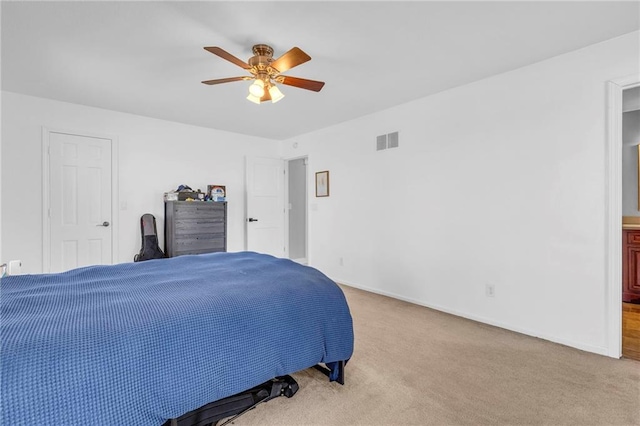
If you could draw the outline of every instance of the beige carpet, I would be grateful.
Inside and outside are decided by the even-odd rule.
[[[346,369],[346,385],[331,383],[318,371],[311,369],[295,374],[301,390],[292,398],[278,398],[260,406],[234,421],[235,425],[564,425],[640,425],[640,362],[608,358],[460,318],[419,306],[347,287],[343,287],[351,308],[355,332],[355,352]]]

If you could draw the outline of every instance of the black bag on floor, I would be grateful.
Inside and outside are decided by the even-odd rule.
[[[286,376],[279,376],[251,389],[240,393],[208,404],[185,414],[176,419],[168,420],[163,426],[216,426],[220,420],[230,417],[232,417],[219,426],[225,425],[241,415],[262,403],[280,396],[292,397],[297,391],[299,387],[294,378],[286,374]]]
[[[134,256],[134,262],[137,262],[146,260],[166,258],[166,256],[159,246],[157,233],[156,220],[152,214],[143,214],[140,220],[141,225],[142,245],[139,254]]]

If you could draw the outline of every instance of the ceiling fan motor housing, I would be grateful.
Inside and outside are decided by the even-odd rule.
[[[251,68],[250,72],[255,75],[256,78],[261,79],[267,83],[269,83],[271,78],[275,78],[279,72],[269,65],[274,61],[273,56],[273,48],[265,44],[258,44],[253,46],[252,50],[255,56],[252,57],[247,61]]]
[[[272,58],[274,52],[273,48],[265,44],[257,44],[253,46],[252,51],[256,56],[265,56],[271,58]]]

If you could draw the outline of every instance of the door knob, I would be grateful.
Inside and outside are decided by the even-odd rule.
[[[249,218],[248,221],[251,222],[256,222],[259,220],[254,218]]]
[[[105,221],[101,224],[95,225],[98,226],[107,227],[111,224],[107,221]]]

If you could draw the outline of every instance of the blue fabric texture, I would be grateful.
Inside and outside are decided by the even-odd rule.
[[[343,293],[337,285],[318,270],[287,260],[250,252],[196,255],[107,266],[86,267],[59,274],[9,276],[0,281],[1,357],[0,361],[2,425],[125,425],[159,425],[205,404],[245,390],[279,375],[289,374],[315,365],[349,359],[353,351],[352,319]]]

